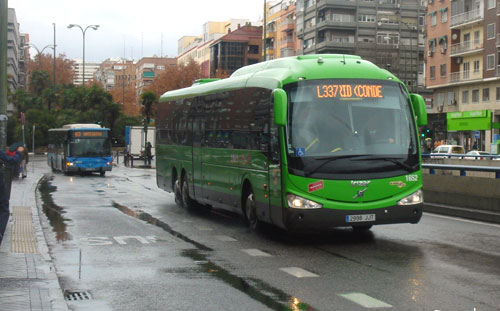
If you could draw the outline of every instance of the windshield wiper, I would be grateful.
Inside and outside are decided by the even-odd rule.
[[[375,157],[369,157],[371,158],[357,159],[357,161],[366,161],[379,160],[391,162],[396,164],[410,172],[412,172],[417,168],[419,164],[418,163],[412,166],[409,165],[405,163],[399,158],[376,157]]]
[[[309,171],[304,174],[307,178],[313,174],[326,164],[336,160],[349,158],[353,158],[370,156],[371,155],[362,154],[360,155],[347,155],[339,156],[319,157],[314,159],[317,160],[324,160],[324,161],[313,169]]]

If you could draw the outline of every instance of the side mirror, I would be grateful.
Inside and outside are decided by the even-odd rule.
[[[417,94],[410,94],[410,98],[413,109],[414,112],[417,119],[417,126],[423,126],[427,125],[427,114],[425,104],[425,102],[422,96]]]
[[[286,125],[287,115],[287,96],[286,92],[282,89],[275,89],[272,94],[273,95],[274,103],[274,121],[276,125],[280,126],[284,126]]]

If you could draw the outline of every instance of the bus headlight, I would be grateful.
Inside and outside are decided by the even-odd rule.
[[[287,200],[288,206],[291,208],[304,209],[317,209],[322,207],[322,205],[313,201],[309,200],[293,194],[287,194]]]
[[[423,192],[420,190],[419,190],[414,193],[402,199],[398,202],[398,205],[413,205],[423,203]]]
[[[75,164],[71,162],[66,162],[66,166],[72,166]]]

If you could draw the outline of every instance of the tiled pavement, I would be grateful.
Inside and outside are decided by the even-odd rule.
[[[29,164],[28,177],[24,179],[13,179],[10,204],[11,216],[0,249],[0,310],[10,311],[41,310],[69,310],[63,296],[47,246],[42,230],[37,205],[37,200],[35,192],[38,182],[42,176],[41,172],[33,171]]]

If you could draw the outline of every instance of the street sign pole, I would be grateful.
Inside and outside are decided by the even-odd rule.
[[[7,141],[7,98],[7,45],[8,23],[8,0],[0,0],[0,150],[4,151],[6,149]]]

